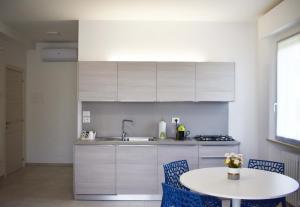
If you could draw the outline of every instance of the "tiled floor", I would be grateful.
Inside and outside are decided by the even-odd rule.
[[[72,193],[72,167],[38,166],[29,166],[9,176],[5,179],[0,179],[0,207],[159,207],[161,202],[155,201],[74,201]]]

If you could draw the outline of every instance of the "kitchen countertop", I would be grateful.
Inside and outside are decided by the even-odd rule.
[[[182,141],[180,141],[170,138],[162,140],[160,139],[156,139],[153,141],[113,141],[103,140],[103,138],[97,138],[94,140],[87,140],[77,139],[74,144],[77,145],[194,145],[213,146],[234,145],[238,145],[241,143],[237,141],[198,141],[192,138]]]

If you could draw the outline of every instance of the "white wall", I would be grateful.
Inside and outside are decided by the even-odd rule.
[[[283,146],[266,141],[267,138],[271,139],[275,139],[275,114],[273,110],[273,105],[276,101],[276,46],[278,41],[287,37],[293,34],[300,32],[300,23],[299,23],[288,30],[272,36],[259,40],[258,44],[259,58],[259,71],[258,75],[259,85],[259,102],[260,114],[259,112],[260,120],[259,118],[260,123],[261,142],[260,156],[267,159],[276,160],[280,160],[281,152],[282,150],[294,152],[299,153],[299,151],[294,149]]]
[[[76,69],[78,65],[74,62],[41,62],[39,49],[45,46],[50,47],[54,44],[38,44],[37,49],[28,51],[27,56],[27,74],[26,79],[27,83],[26,100],[26,146],[27,152],[26,161],[29,163],[72,163],[72,145],[77,136],[77,117],[76,98],[77,90],[76,86],[77,74]]]
[[[5,136],[5,66],[8,65],[18,67],[25,70],[26,66],[26,48],[22,45],[15,41],[5,36],[0,33],[0,176],[4,174],[5,166],[4,167],[5,155],[5,144],[4,140]]]
[[[266,141],[267,138],[274,139],[275,137],[275,114],[273,111],[273,105],[276,101],[276,46],[278,41],[291,35],[300,32],[300,1],[294,0],[290,0],[288,1],[284,1],[265,15],[260,18],[258,22],[259,27],[258,52],[258,71],[257,75],[258,95],[259,121],[259,125],[260,143],[259,147],[260,157],[272,160],[280,160],[281,151],[288,151],[296,153],[300,151],[292,148]]]
[[[256,63],[257,53],[256,42],[257,32],[255,23],[212,23],[190,22],[144,22],[134,21],[130,22],[126,21],[79,21],[79,60],[83,61],[100,60],[105,61],[109,60],[172,61],[232,61],[236,63],[236,101],[229,104],[229,133],[237,139],[241,141],[241,150],[248,157],[256,157],[258,153],[258,128],[256,96],[257,95],[256,80]]]
[[[21,47],[28,48],[32,47],[32,43],[24,35],[20,34],[5,24],[0,20],[0,34],[6,37],[6,38],[10,38],[10,41],[17,42],[23,46]]]
[[[278,5],[260,18],[258,22],[258,29],[259,33],[258,33],[260,38],[269,37],[276,34],[296,25],[300,20],[300,1],[298,0],[286,0],[284,1],[283,1]]]

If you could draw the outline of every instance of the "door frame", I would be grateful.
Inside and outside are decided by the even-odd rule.
[[[26,151],[25,144],[26,138],[25,133],[26,135],[25,122],[25,114],[26,116],[25,109],[25,84],[25,71],[23,68],[11,65],[5,65],[4,68],[4,113],[5,111],[4,118],[4,139],[3,143],[4,151],[4,175],[6,178],[7,174],[7,150],[6,146],[7,142],[6,133],[6,124],[7,120],[6,111],[7,99],[6,101],[7,93],[7,78],[6,80],[7,75],[7,71],[10,70],[21,73],[22,77],[22,98],[23,102],[22,119],[23,120],[22,125],[22,167],[25,167],[25,149]]]

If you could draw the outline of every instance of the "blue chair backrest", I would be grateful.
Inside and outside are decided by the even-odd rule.
[[[180,161],[176,161],[163,165],[165,178],[165,183],[174,187],[186,190],[190,190],[181,184],[179,180],[181,175],[184,173],[189,171],[188,162],[185,160],[178,160]]]
[[[268,171],[274,172],[282,174],[284,174],[285,168],[284,163],[271,161],[266,160],[250,159],[248,164],[248,168],[252,168],[257,169]]]
[[[200,198],[199,194],[193,192],[180,189],[164,183],[162,183],[163,193],[163,201],[161,207],[201,207],[203,206],[201,196]]]

